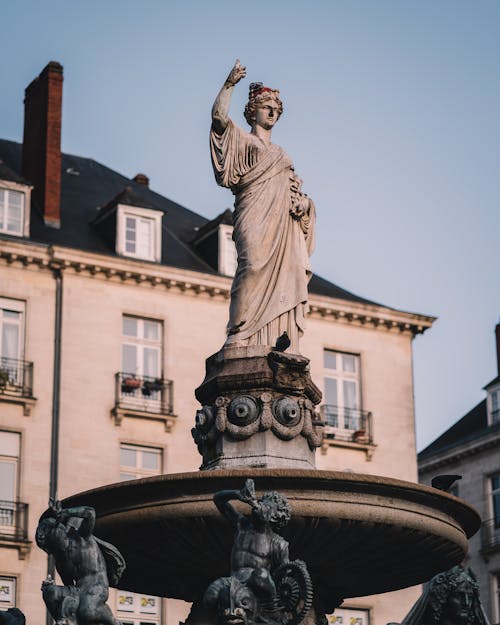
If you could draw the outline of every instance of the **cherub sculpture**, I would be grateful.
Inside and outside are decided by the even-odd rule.
[[[50,499],[49,508],[40,519],[36,532],[36,544],[46,552],[54,556],[57,570],[65,586],[57,586],[49,576],[42,584],[42,593],[45,604],[57,625],[118,625],[107,603],[110,581],[113,586],[118,582],[125,568],[124,559],[114,546],[93,536],[96,515],[93,508],[84,506],[63,509],[60,501]]]
[[[231,555],[231,576],[216,579],[208,588],[204,596],[204,605],[216,613],[217,622],[221,625],[251,625],[255,623],[294,625],[304,618],[312,604],[312,585],[305,563],[299,560],[289,562],[289,544],[277,531],[287,524],[291,516],[290,507],[285,497],[276,492],[266,492],[260,499],[256,498],[253,480],[248,479],[243,489],[218,491],[213,497],[218,510],[233,524],[235,535]],[[246,516],[240,513],[230,504],[230,500],[238,500],[252,507],[251,515]]]
[[[433,577],[424,590],[422,595],[402,621],[401,625],[489,625],[487,617],[483,610],[479,595],[479,588],[474,574],[470,568],[466,570],[460,566],[456,566]]]

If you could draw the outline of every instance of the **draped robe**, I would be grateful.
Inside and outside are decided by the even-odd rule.
[[[212,162],[217,184],[230,188],[235,196],[233,237],[238,255],[238,263],[231,290],[227,345],[233,344],[246,345],[258,344],[273,345],[285,330],[291,339],[291,351],[299,352],[298,338],[303,332],[308,296],[307,285],[311,275],[309,257],[313,249],[314,227],[314,206],[312,201],[305,221],[291,217],[292,195],[290,184],[293,173],[293,165],[281,147],[273,144],[266,145],[262,139],[241,129],[230,120],[220,135],[212,128],[210,136]]]

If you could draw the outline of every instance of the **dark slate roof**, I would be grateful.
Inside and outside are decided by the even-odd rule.
[[[487,412],[486,399],[484,399],[452,426],[423,450],[418,455],[418,460],[421,461],[438,454],[478,438],[498,428],[497,424],[493,426],[488,426],[487,419]]]
[[[483,390],[487,390],[494,385],[500,381],[500,375],[496,377],[483,387]]]
[[[7,166],[1,158],[0,160],[0,180],[4,180],[17,183],[26,185],[30,185],[30,183],[12,169]]]
[[[119,198],[135,205],[154,208],[163,211],[162,264],[212,274],[217,273],[199,255],[192,244],[198,237],[201,229],[213,227],[213,222],[153,191],[146,186],[124,176],[92,159],[66,154],[62,154],[61,210],[61,229],[55,229],[44,224],[39,210],[33,204],[30,225],[30,238],[37,242],[60,245],[100,253],[115,255],[115,251],[103,238],[93,224],[100,212],[112,211]],[[380,306],[374,302],[358,296],[314,274],[308,289],[313,293],[349,301]],[[0,158],[6,171],[21,180],[21,143],[0,139]],[[230,223],[230,211],[225,211],[215,219],[223,223]]]
[[[96,216],[95,221],[103,218],[119,204],[136,207],[139,207],[151,209],[160,210],[159,207],[146,199],[135,194],[131,186],[127,186],[124,190],[119,193],[105,205],[99,208]]]
[[[209,221],[202,227],[197,231],[193,238],[191,242],[194,244],[198,241],[202,239],[207,234],[211,232],[217,228],[220,224],[229,225],[233,225],[232,210],[228,208],[213,219]]]

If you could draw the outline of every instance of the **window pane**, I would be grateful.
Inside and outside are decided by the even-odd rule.
[[[120,481],[128,481],[136,479],[136,477],[134,474],[126,473],[120,473]]]
[[[20,436],[18,433],[5,431],[0,431],[0,455],[13,457],[14,458],[18,458],[20,449]]]
[[[20,321],[21,315],[21,313],[16,311],[12,311],[7,309],[3,309],[2,314],[3,312],[3,318],[14,319],[16,319]]]
[[[22,207],[22,193],[14,191],[10,191],[9,194],[9,206],[10,208],[19,209]]]
[[[148,348],[144,347],[144,376],[159,377],[159,357],[160,353],[159,349],[155,348]]]
[[[325,404],[337,405],[338,403],[337,380],[330,378],[325,378]]]
[[[148,219],[142,219],[138,220],[137,243],[137,254],[142,258],[150,258],[152,255],[151,234],[152,226],[152,221]]]
[[[19,359],[19,325],[10,323],[4,322],[2,326],[1,347],[1,357],[8,358]]]
[[[345,372],[350,372],[354,373],[355,371],[355,357],[352,355],[347,354],[343,354],[342,356],[343,370]]]
[[[137,319],[131,317],[123,316],[123,334],[127,336],[131,336],[136,337],[137,335]]]
[[[337,367],[337,362],[336,353],[328,350],[324,350],[324,367],[330,369],[336,369]]]
[[[144,320],[144,338],[151,340],[158,340],[160,337],[160,323],[153,321],[148,321]]]
[[[122,371],[126,373],[135,374],[137,370],[137,347],[133,345],[125,344],[122,347]]]
[[[344,380],[343,383],[344,405],[349,408],[356,409],[357,407],[357,386],[356,382],[348,380]]]
[[[491,478],[492,488],[493,491],[500,489],[500,474],[498,475],[496,475]]]
[[[120,465],[128,467],[137,467],[137,452],[133,449],[122,447],[120,450]]]
[[[0,460],[0,501],[4,501],[11,502],[15,501],[16,464],[15,462],[6,460]]]
[[[142,462],[144,468],[153,469],[157,470],[159,467],[159,462],[160,454],[156,452],[148,451],[143,451],[143,464]]]
[[[498,397],[499,393],[498,391],[494,391],[492,394],[492,410],[498,410]]]

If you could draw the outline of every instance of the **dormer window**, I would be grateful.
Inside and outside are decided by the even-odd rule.
[[[219,255],[218,264],[219,272],[223,274],[231,277],[235,275],[237,266],[237,254],[235,244],[232,237],[233,233],[233,225],[220,224],[218,233],[219,239]]]
[[[16,235],[22,235],[23,227],[23,212],[24,198],[22,192],[4,189],[0,188],[0,231]]]
[[[29,236],[30,191],[32,187],[9,169],[0,161],[0,233],[4,233],[15,236]]]
[[[117,249],[117,253],[134,258],[159,262],[161,259],[161,224],[162,214],[160,211],[132,206],[122,205],[118,205]]]
[[[500,384],[495,387],[488,390],[488,421],[490,425],[500,423]]]

